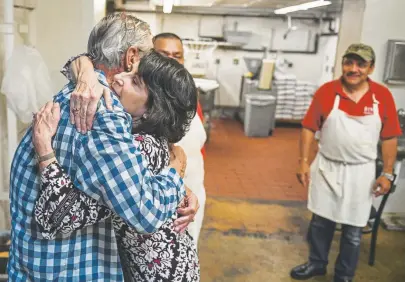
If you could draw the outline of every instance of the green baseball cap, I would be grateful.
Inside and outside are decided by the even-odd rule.
[[[344,54],[343,58],[349,55],[357,55],[366,61],[366,62],[375,61],[375,53],[371,46],[359,43],[360,44],[354,44],[350,45]]]

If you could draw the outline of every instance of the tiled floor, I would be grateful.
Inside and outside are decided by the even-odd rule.
[[[276,128],[273,136],[266,138],[249,138],[244,136],[242,125],[236,121],[230,120],[216,120],[211,131],[210,142],[207,146],[207,156],[205,162],[206,177],[205,184],[208,196],[222,196],[226,197],[271,200],[306,200],[307,191],[297,182],[295,174],[297,166],[298,152],[299,129],[295,127],[287,128]]]
[[[201,282],[293,282],[289,275],[291,267],[307,261],[308,251],[305,239],[310,214],[307,210],[304,202],[278,202],[269,201],[260,203],[250,200],[238,200],[220,199],[210,197],[207,202],[204,226],[200,238],[199,250],[201,266]],[[361,245],[361,252],[355,282],[405,282],[405,233],[401,232],[387,231],[381,228],[379,233],[376,262],[373,268],[367,264],[369,253],[370,235],[364,235]],[[324,277],[315,278],[307,281],[328,282],[333,282],[334,264],[339,248],[340,233],[336,231],[329,258],[328,274]]]

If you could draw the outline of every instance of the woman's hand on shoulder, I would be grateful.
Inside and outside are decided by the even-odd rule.
[[[184,178],[186,168],[187,164],[187,157],[182,147],[175,145],[171,145],[170,150],[170,162],[169,166],[175,169],[179,174],[181,178]]]
[[[52,144],[52,138],[55,134],[60,120],[60,107],[58,103],[49,102],[44,106],[34,115],[33,120],[33,142],[35,150],[38,156],[42,156],[50,153],[53,151]]]

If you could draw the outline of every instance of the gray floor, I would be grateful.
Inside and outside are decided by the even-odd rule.
[[[305,240],[306,229],[310,216],[303,202],[255,202],[231,200],[224,198],[218,199],[209,198],[207,201],[205,221],[200,240],[199,248],[201,265],[201,282],[218,281],[272,281],[277,282],[294,281],[289,276],[289,272],[292,267],[305,261],[307,257],[307,246]],[[380,228],[375,266],[371,267],[367,264],[369,252],[370,235],[364,235],[362,243],[362,251],[355,281],[372,282],[405,282],[405,233],[385,230]],[[339,241],[339,233],[336,232],[330,255],[330,264],[327,277],[320,277],[308,281],[333,281],[333,263],[336,259]]]

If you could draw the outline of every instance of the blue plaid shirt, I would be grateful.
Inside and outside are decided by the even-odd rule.
[[[69,99],[75,85],[69,83],[54,97],[54,101],[61,104],[61,119],[53,143],[57,159],[80,190],[110,208],[140,233],[151,233],[158,229],[172,215],[185,193],[182,181],[174,169],[166,169],[161,174],[154,176],[147,169],[147,163],[134,143],[131,133],[132,119],[124,110],[117,97],[113,95],[114,112],[106,110],[104,100],[100,103],[94,122],[93,129],[85,135],[78,133],[74,125],[69,122]],[[10,182],[10,191],[12,226],[12,235],[8,271],[9,269],[9,281],[124,281],[112,224],[110,219],[85,228],[68,235],[61,234],[54,240],[45,240],[41,235],[33,218],[33,210],[40,186],[39,172],[32,141],[32,129],[29,128],[18,147],[12,164]],[[106,85],[105,77],[100,73],[100,81]]]

